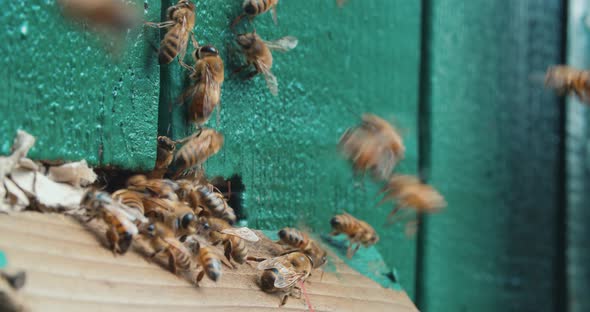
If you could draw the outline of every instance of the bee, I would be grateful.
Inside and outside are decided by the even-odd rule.
[[[136,175],[131,177],[127,181],[127,188],[130,190],[135,191],[149,195],[155,197],[164,198],[169,199],[175,201],[179,199],[175,192],[179,189],[178,185],[174,181],[166,179],[149,179],[144,175]]]
[[[213,111],[220,104],[221,89],[224,79],[224,63],[220,56],[218,51],[215,47],[207,45],[199,47],[194,51],[193,57],[195,61],[194,67],[188,67],[191,72],[190,78],[196,83],[187,90],[187,97],[191,99],[191,103],[189,107],[189,118],[198,125],[201,125],[208,121]]]
[[[144,198],[145,215],[149,217],[154,222],[160,222],[169,227],[174,233],[178,237],[194,234],[196,232],[197,218],[193,210],[188,206],[183,203],[166,199],[147,197],[149,198]]]
[[[390,218],[401,209],[412,208],[421,213],[432,213],[437,212],[447,206],[446,202],[441,194],[431,186],[423,183],[416,177],[404,175],[394,175],[382,190],[385,194],[384,198],[379,202],[381,203],[387,200],[394,199],[398,202],[396,206],[387,217]]]
[[[398,131],[386,121],[372,114],[366,114],[362,116],[362,124],[355,128],[348,128],[341,138],[339,144],[340,149],[347,159],[352,160],[354,169],[356,173],[370,171],[375,178],[381,180],[386,180],[391,174],[398,162],[404,158],[405,154],[405,147]]]
[[[272,13],[272,18],[275,24],[277,24],[277,14],[276,7],[279,1],[280,0],[245,0],[242,5],[243,10],[244,12],[237,17],[232,23],[232,30],[242,18],[247,16],[251,20],[255,17],[262,14],[267,12],[270,10]]]
[[[367,223],[358,219],[347,213],[342,213],[344,214],[334,216],[330,221],[333,230],[331,234],[334,236],[344,232],[349,238],[350,244],[347,250],[347,257],[350,258],[356,253],[361,245],[368,247],[378,242],[379,237],[374,229]],[[354,244],[357,244],[353,251],[352,247]]]
[[[272,42],[263,41],[255,32],[251,33],[241,34],[237,36],[237,44],[241,47],[246,59],[246,64],[235,70],[234,72],[238,72],[249,67],[250,65],[254,66],[255,70],[249,74],[249,79],[262,72],[271,94],[276,95],[278,94],[278,83],[276,77],[272,74],[271,70],[273,63],[273,58],[271,50],[277,50],[283,52],[289,51],[297,46],[298,42],[297,38],[291,36],[287,36]]]
[[[184,61],[184,57],[186,53],[189,39],[190,36],[193,40],[193,44],[196,48],[198,44],[192,35],[195,24],[195,6],[190,0],[179,0],[176,5],[170,7],[167,11],[167,21],[159,23],[154,23],[148,22],[146,25],[157,28],[166,28],[168,30],[160,45],[159,60],[159,64],[170,64],[178,55],[178,61],[183,67],[188,68]]]
[[[590,70],[580,70],[567,66],[562,65],[550,67],[547,71],[545,79],[545,85],[557,91],[561,95],[568,94],[574,94],[582,101],[590,104]]]
[[[321,248],[317,242],[311,239],[304,233],[296,229],[287,227],[282,229],[278,232],[279,240],[277,243],[287,245],[291,247],[296,248],[307,255],[312,259],[314,264],[314,268],[320,267],[327,262],[327,252]]]
[[[192,181],[184,179],[176,180],[176,182],[179,186],[179,190],[177,192],[180,201],[185,202],[197,213],[199,212],[194,210],[199,209],[200,204],[199,195],[196,191],[196,186]]]
[[[194,167],[202,164],[211,156],[217,153],[223,145],[224,141],[223,135],[212,129],[202,129],[198,134],[193,135],[179,141],[184,144],[176,154],[173,161],[173,166],[177,172],[176,176],[178,176],[184,172]]]
[[[298,282],[304,282],[310,274],[314,265],[312,259],[307,255],[301,252],[295,251],[283,255],[278,257],[267,259],[259,263],[257,268],[263,271],[259,279],[259,284],[262,290],[269,293],[282,292],[284,293],[279,306],[285,305],[289,296],[293,295],[293,290],[299,290],[299,298],[302,290],[295,284]]]
[[[87,207],[90,218],[86,221],[88,222],[97,217],[102,218],[109,227],[106,231],[106,237],[114,254],[118,253],[125,254],[131,245],[134,235],[137,235],[139,231],[138,228],[128,214],[113,204],[111,197],[107,193],[90,191],[84,195],[80,206]]]
[[[260,240],[255,233],[247,227],[237,228],[232,227],[228,222],[222,219],[213,217],[201,218],[200,223],[204,224],[210,240],[214,246],[222,242],[224,246],[224,254],[230,265],[232,259],[239,264],[243,264],[248,256],[248,249],[244,240],[252,242],[256,242]],[[236,267],[232,264],[234,268]]]
[[[194,256],[181,242],[176,239],[171,231],[164,225],[160,223],[156,223],[147,228],[144,234],[149,240],[151,247],[155,251],[148,257],[152,259],[162,252],[168,253],[168,268],[173,274],[177,274],[179,271],[186,272],[196,272],[198,268],[197,264],[194,260]],[[201,279],[198,274],[195,279],[195,283],[197,286]]]
[[[143,203],[143,199],[144,195],[140,193],[126,189],[122,189],[117,191],[112,194],[112,198],[117,201],[126,206],[136,210],[143,215],[145,213]]]
[[[221,218],[233,225],[237,220],[234,210],[229,206],[221,193],[212,191],[210,187],[203,185],[199,185],[196,189],[200,196],[201,196],[203,205],[206,207],[213,216]]]
[[[168,137],[164,136],[158,136],[157,141],[157,154],[156,163],[154,168],[149,177],[152,179],[162,179],[166,172],[173,159],[176,147],[176,143]]]
[[[119,32],[124,32],[129,29],[135,27],[140,21],[138,10],[128,5],[124,2],[119,0],[58,0],[58,4],[60,5],[65,16],[85,22],[93,26]]]
[[[196,253],[199,263],[203,269],[199,273],[197,279],[199,282],[203,278],[206,273],[209,279],[215,282],[219,280],[222,274],[222,262],[220,258],[215,251],[215,250],[208,246],[204,246],[197,240],[188,240],[184,242],[191,246],[190,248],[195,255]]]

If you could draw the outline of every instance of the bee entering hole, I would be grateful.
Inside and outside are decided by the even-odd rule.
[[[129,178],[135,175],[140,174],[144,174],[147,172],[139,172],[134,170],[130,170],[112,167],[93,168],[98,177],[95,186],[107,192],[112,193],[118,190],[126,188],[126,183]]]
[[[223,177],[219,176],[212,179],[211,183],[220,191],[227,200],[229,206],[233,208],[235,213],[238,220],[242,220],[247,219],[247,215],[242,205],[243,195],[245,191],[245,185],[243,184],[241,176],[236,173],[227,179]]]

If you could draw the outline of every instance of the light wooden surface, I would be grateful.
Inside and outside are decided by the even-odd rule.
[[[28,281],[20,294],[33,311],[169,311],[195,311],[196,307],[203,311],[302,311],[310,310],[304,299],[290,298],[285,307],[278,309],[279,296],[261,292],[256,284],[256,270],[248,265],[242,265],[235,271],[225,268],[221,280],[217,283],[204,279],[199,288],[163,269],[159,265],[147,262],[141,255],[133,251],[123,256],[115,256],[103,246],[103,238],[89,231],[75,220],[63,216],[28,212],[9,216],[0,214],[0,249],[7,254],[9,269],[25,269]],[[314,272],[305,286],[314,311],[417,311],[405,293],[384,288],[353,270],[337,259],[331,256],[335,269],[335,273]]]

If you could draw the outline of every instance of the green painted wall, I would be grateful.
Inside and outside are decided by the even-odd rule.
[[[64,20],[55,1],[32,0],[28,1],[1,1],[0,22],[3,26],[0,69],[3,82],[0,86],[0,109],[3,121],[0,125],[0,153],[8,152],[17,129],[24,129],[37,137],[37,142],[30,155],[35,158],[73,160],[84,158],[94,165],[112,165],[136,168],[152,168],[155,157],[155,136],[157,132],[157,114],[159,87],[159,70],[148,42],[157,42],[157,32],[136,31],[126,35],[127,53],[117,58],[107,52],[107,40],[102,40],[92,33],[85,32]],[[144,18],[156,20],[160,12],[160,2],[148,0],[149,8]]]
[[[588,311],[590,307],[590,299],[587,294],[590,287],[590,269],[588,265],[590,261],[590,230],[587,226],[590,222],[590,212],[588,208],[590,197],[590,144],[590,111],[587,105],[582,104],[576,98],[571,98],[567,104],[567,140],[566,144],[567,156],[567,201],[568,205],[567,216],[568,232],[567,230],[568,300],[572,312]],[[590,2],[583,0],[571,0],[569,4],[568,23],[568,44],[567,63],[578,68],[590,68],[590,39],[589,35],[590,26],[584,22],[590,9]]]
[[[425,101],[431,112],[429,181],[439,188],[450,205],[445,213],[427,218],[422,234],[424,238],[422,275],[418,305],[424,311],[562,311],[560,296],[564,286],[561,274],[563,270],[560,214],[563,207],[562,106],[551,91],[543,89],[543,77],[547,66],[561,62],[563,4],[557,0],[487,1],[446,0],[429,2],[427,50],[429,64],[423,80],[428,86]]]

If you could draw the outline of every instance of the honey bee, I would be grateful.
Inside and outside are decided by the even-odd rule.
[[[396,207],[391,211],[388,217],[389,218],[399,211],[401,209],[412,208],[421,213],[431,213],[438,212],[447,205],[442,195],[431,186],[423,183],[416,177],[404,175],[394,175],[382,190],[385,194],[384,198],[379,202],[381,203],[387,200],[395,199],[397,203]]]
[[[238,22],[244,17],[248,16],[250,20],[257,16],[267,12],[270,10],[272,13],[272,18],[275,24],[277,24],[277,16],[276,7],[279,1],[280,0],[245,0],[242,5],[244,12],[235,19],[232,23],[232,30]]]
[[[220,102],[221,93],[221,89],[224,79],[224,63],[220,56],[218,51],[215,47],[207,45],[199,47],[194,51],[193,57],[195,61],[194,67],[189,67],[191,74],[191,79],[196,83],[187,90],[187,97],[191,99],[191,103],[189,107],[189,118],[198,125],[202,125],[209,120],[211,114]]]
[[[58,3],[61,7],[64,15],[70,18],[83,21],[93,26],[119,32],[123,32],[136,26],[140,21],[138,10],[119,0],[58,0]]]
[[[174,233],[178,237],[194,234],[196,232],[197,218],[193,210],[188,206],[183,203],[160,198],[148,198],[143,199],[145,210],[145,215],[149,217],[154,222],[160,222],[169,227]]]
[[[287,245],[298,249],[307,255],[312,259],[314,264],[314,268],[320,267],[327,262],[327,252],[319,246],[317,242],[311,239],[304,233],[296,229],[287,227],[282,229],[278,233],[279,239],[278,243]]]
[[[347,235],[350,241],[350,244],[347,250],[347,257],[350,258],[356,253],[361,245],[368,247],[378,242],[379,237],[374,229],[367,223],[358,219],[347,213],[342,213],[344,214],[334,216],[330,221],[333,230],[331,234],[334,236],[343,233]],[[354,244],[357,244],[353,251],[352,247]]]
[[[148,258],[155,258],[159,253],[166,252],[168,255],[168,269],[174,274],[180,271],[185,272],[196,272],[198,268],[197,264],[193,259],[193,254],[181,242],[176,239],[171,231],[164,225],[159,222],[148,227],[146,231],[143,231],[145,236],[149,239],[153,252]],[[201,279],[198,274],[195,278],[195,283],[197,286]]]
[[[106,232],[107,239],[114,254],[118,253],[125,254],[131,245],[134,236],[139,232],[138,228],[126,212],[113,205],[112,199],[107,193],[90,191],[86,193],[81,202],[81,206],[86,207],[90,218],[86,221],[88,222],[97,217],[101,218],[109,226]]]
[[[165,136],[158,136],[157,141],[157,154],[156,163],[154,168],[149,177],[152,179],[162,179],[166,172],[173,159],[176,146],[175,142],[169,138]]]
[[[273,58],[271,50],[277,50],[283,52],[289,51],[297,46],[298,42],[297,38],[289,36],[287,36],[272,42],[263,41],[255,32],[251,33],[241,34],[237,36],[237,42],[241,48],[246,58],[246,64],[235,70],[234,72],[238,72],[252,65],[254,66],[255,70],[249,74],[249,79],[262,72],[271,94],[276,95],[278,94],[278,83],[276,77],[272,74],[271,70],[273,63]]]
[[[188,68],[188,65],[184,64],[184,59],[187,49],[189,37],[193,38],[193,45],[198,46],[198,44],[192,35],[195,24],[195,6],[190,0],[179,0],[176,5],[170,7],[167,11],[167,21],[159,23],[154,23],[148,22],[146,25],[157,28],[166,28],[168,30],[160,45],[159,60],[159,64],[169,64],[179,55],[178,61],[183,67]]]
[[[130,177],[127,181],[127,188],[130,190],[135,191],[146,194],[152,196],[161,198],[165,198],[176,201],[178,197],[175,192],[179,189],[178,185],[174,181],[166,179],[149,179],[144,175],[137,175]]]
[[[195,211],[195,210],[199,209],[200,202],[198,193],[196,191],[196,187],[192,181],[184,179],[176,180],[176,182],[179,186],[179,190],[177,192],[178,197],[179,195],[179,200],[186,203],[198,214],[199,211]]]
[[[185,243],[189,245],[193,253],[196,254],[200,265],[203,269],[199,273],[197,279],[199,282],[206,274],[210,280],[214,281],[218,281],[222,274],[222,262],[215,250],[207,246],[203,246],[198,240],[194,240],[189,239]]]
[[[299,298],[302,290],[295,284],[298,282],[304,282],[311,273],[313,266],[313,262],[311,258],[302,252],[294,251],[278,257],[267,259],[259,263],[257,268],[263,271],[259,280],[259,284],[262,290],[269,293],[282,292],[284,293],[279,306],[285,305],[289,296],[293,295],[293,290],[299,290]]]
[[[206,207],[213,216],[221,218],[233,225],[237,220],[234,210],[229,206],[221,193],[212,191],[209,186],[202,185],[198,185],[196,190],[201,196],[203,205]]]
[[[568,94],[574,94],[582,101],[590,104],[590,71],[586,70],[580,70],[567,66],[561,65],[548,68],[545,80],[545,85],[557,91],[561,95]]]
[[[126,206],[136,210],[143,215],[145,213],[143,203],[143,194],[133,191],[126,189],[122,189],[117,191],[112,194],[112,198],[117,201]]]
[[[353,162],[354,169],[356,173],[370,171],[375,178],[381,180],[386,180],[391,174],[398,162],[404,158],[405,152],[405,147],[398,131],[386,121],[372,114],[366,114],[362,116],[362,123],[359,127],[347,129],[341,138],[339,144],[340,149],[345,156],[347,158]]]
[[[202,129],[197,135],[193,135],[179,141],[184,144],[176,154],[173,161],[173,166],[177,172],[176,176],[180,175],[184,172],[194,167],[202,164],[211,156],[217,153],[223,145],[224,141],[223,135],[212,129]]]
[[[222,219],[213,217],[201,218],[200,223],[204,224],[210,240],[214,246],[222,242],[224,246],[224,254],[229,263],[235,268],[235,267],[231,262],[232,259],[239,264],[243,264],[247,258],[248,254],[248,249],[244,240],[255,242],[259,241],[258,236],[253,231],[246,227],[238,228],[234,228],[226,221]]]

